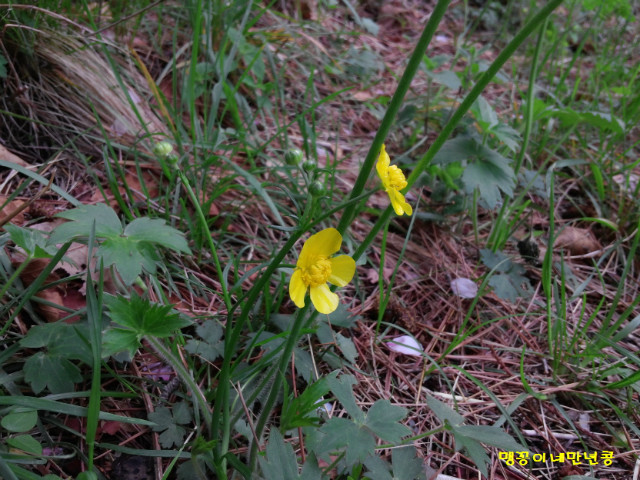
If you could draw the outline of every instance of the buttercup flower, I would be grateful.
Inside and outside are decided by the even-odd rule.
[[[401,215],[405,214],[412,215],[412,209],[411,205],[407,203],[403,194],[399,192],[407,186],[407,181],[401,169],[394,165],[390,166],[390,158],[386,152],[384,144],[383,145],[376,165],[376,169],[385,190],[389,196],[392,205],[396,214]]]
[[[340,298],[328,288],[327,282],[341,287],[347,285],[351,280],[355,272],[355,261],[347,255],[342,255],[335,257],[330,257],[339,250],[342,242],[342,237],[336,229],[328,228],[311,236],[304,244],[289,284],[289,291],[292,301],[300,308],[305,306],[306,291],[310,290],[311,302],[320,313],[329,314],[336,310]]]

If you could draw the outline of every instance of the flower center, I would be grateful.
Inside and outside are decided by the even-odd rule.
[[[402,190],[407,186],[407,182],[403,173],[402,170],[395,165],[393,165],[388,168],[389,183],[391,187],[397,190]]]
[[[302,280],[305,285],[312,287],[316,287],[326,283],[331,275],[332,270],[331,267],[331,262],[325,258],[319,258],[315,263],[302,271]]]

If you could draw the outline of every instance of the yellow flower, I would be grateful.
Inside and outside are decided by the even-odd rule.
[[[292,301],[300,308],[305,306],[306,291],[310,290],[311,302],[320,313],[329,314],[336,310],[339,302],[338,296],[329,289],[327,282],[341,287],[347,285],[351,280],[355,272],[355,261],[350,257],[346,255],[330,257],[339,250],[342,242],[342,236],[335,228],[327,228],[311,236],[304,244],[289,284],[289,291]]]
[[[390,158],[386,152],[384,144],[383,145],[376,165],[376,169],[385,190],[389,196],[392,205],[396,214],[401,215],[405,214],[412,215],[412,209],[411,205],[407,203],[403,194],[399,192],[407,186],[407,182],[401,169],[394,165],[390,167]]]

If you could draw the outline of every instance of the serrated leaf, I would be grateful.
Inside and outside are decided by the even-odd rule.
[[[462,425],[464,422],[464,417],[456,412],[446,404],[430,396],[427,396],[427,404],[441,422],[448,422],[451,426]]]
[[[80,360],[89,365],[92,360],[92,352],[87,340],[89,334],[87,325],[81,324],[76,325],[63,323],[49,323],[31,327],[23,339],[20,340],[20,345],[27,348],[39,348],[46,347],[50,356],[58,356],[63,358]]]
[[[14,437],[7,437],[6,440],[7,444],[13,448],[29,453],[37,455],[42,455],[42,445],[30,435],[18,435]]]
[[[172,411],[174,421],[179,424],[188,424],[192,420],[191,414],[191,410],[186,402],[180,402],[175,404],[173,408],[173,413]]]
[[[25,376],[25,381],[29,383],[33,391],[37,394],[48,388],[53,394],[68,393],[74,391],[74,384],[83,380],[80,371],[77,366],[72,363],[66,358],[59,356],[53,356],[43,352],[38,352],[26,360],[23,369]]]
[[[103,358],[125,351],[129,354],[129,357],[133,357],[136,351],[141,345],[141,337],[134,330],[118,328],[111,328],[104,333],[102,337],[103,339],[102,354]]]
[[[181,232],[174,228],[166,224],[165,220],[157,219],[152,219],[147,217],[144,217],[133,220],[124,230],[124,235],[133,240],[158,244],[171,249],[191,255],[191,251],[186,240]]]
[[[367,413],[365,425],[375,433],[379,437],[391,443],[399,443],[403,437],[410,434],[412,430],[398,422],[403,419],[406,415],[407,410],[402,407],[392,405],[389,400],[381,399],[374,403]]]
[[[285,431],[304,426],[317,426],[319,423],[319,418],[318,409],[323,408],[324,400],[324,396],[328,393],[329,389],[327,379],[331,377],[321,377],[319,380],[309,385],[298,395],[288,399],[283,405],[281,415],[281,428]],[[337,375],[336,371],[329,375]]]
[[[91,231],[93,225],[95,222],[95,233],[96,237],[102,237],[117,236],[121,235],[123,231],[121,223],[115,211],[110,207],[104,204],[98,204],[94,205],[83,205],[74,209],[59,213],[55,216],[72,220],[56,227],[52,233],[49,240],[52,244],[64,243],[76,237],[88,237]]]
[[[515,185],[515,175],[507,160],[496,152],[491,152],[491,155],[486,155],[467,166],[462,176],[462,180],[465,186],[465,190],[470,194],[477,189],[481,197],[490,209],[495,208],[501,200],[501,191],[510,197],[513,193]],[[489,149],[484,148],[484,150],[489,151]]]
[[[500,251],[494,252],[489,249],[481,249],[480,252],[482,262],[490,269],[494,269],[499,272],[506,272],[511,268],[512,262],[510,257]]]
[[[391,473],[391,467],[387,461],[376,455],[372,455],[367,458],[364,463],[367,468],[366,477],[372,480],[395,480]]]
[[[519,146],[519,141],[521,138],[519,132],[508,125],[503,123],[499,123],[489,131],[496,136],[496,138],[499,140],[513,152],[517,150]]]
[[[461,426],[455,427],[455,431],[459,434],[485,444],[493,446],[505,451],[528,451],[528,449],[519,444],[514,438],[501,429],[494,426],[484,425],[465,425]]]
[[[508,301],[512,303],[516,302],[519,297],[524,296],[529,292],[530,284],[528,278],[515,272],[510,272],[508,273],[502,273],[494,275],[489,279],[489,285],[493,288],[496,295],[500,298]]]
[[[0,425],[7,430],[11,432],[16,432],[20,433],[28,431],[34,428],[37,422],[38,416],[37,411],[32,409],[21,407],[15,407],[0,420]]]
[[[453,139],[446,141],[442,147],[435,156],[432,163],[446,165],[452,162],[460,162],[475,157],[478,153],[478,148],[479,144],[470,136],[460,136]]]
[[[189,423],[191,416],[186,405],[180,407],[184,402],[175,405],[173,415],[167,407],[161,406],[157,408],[155,412],[150,412],[147,418],[157,424],[152,429],[157,432],[162,432],[159,437],[160,444],[166,448],[171,448],[173,445],[182,446],[187,430],[180,425]]]
[[[47,238],[44,233],[38,230],[19,227],[12,224],[8,224],[3,227],[9,234],[10,238],[16,245],[24,250],[29,257],[36,258],[50,258],[55,254],[58,249],[53,245],[47,246]]]
[[[294,480],[300,478],[298,471],[298,466],[295,454],[291,445],[285,443],[281,434],[277,429],[273,429],[270,434],[266,449],[266,458],[258,458],[264,479],[289,479]]]
[[[224,342],[221,340],[223,332],[222,326],[216,320],[207,320],[196,327],[196,334],[204,340],[192,339],[188,340],[184,349],[193,355],[198,355],[208,361],[212,362],[223,355],[224,351]]]
[[[338,332],[335,336],[337,345],[339,349],[342,353],[345,359],[349,362],[353,364],[358,357],[358,353],[356,348],[353,342],[350,338],[344,336]]]
[[[129,238],[117,236],[108,238],[103,242],[98,251],[105,267],[114,265],[126,285],[131,285],[142,272],[143,266],[147,273],[153,275],[156,271],[156,262],[158,258],[149,258],[146,254],[149,252],[138,242]]]
[[[407,446],[392,449],[392,462],[393,476],[395,480],[413,480],[424,479],[424,469],[422,459],[417,456],[415,447],[409,445]]]
[[[135,332],[139,336],[151,335],[162,338],[172,335],[175,331],[183,327],[190,325],[191,321],[183,317],[172,309],[172,305],[161,305],[142,298],[134,293],[130,299],[123,297],[108,297],[105,302],[108,306],[111,318],[113,322],[123,327],[128,328]]]
[[[323,451],[335,452],[346,450],[346,461],[349,466],[359,463],[363,463],[365,459],[375,451],[375,441],[373,435],[364,426],[360,426],[347,419],[336,417],[332,417],[324,426],[319,429],[324,436],[320,442]]]
[[[481,473],[486,477],[488,477],[487,465],[490,461],[483,446],[479,442],[474,439],[463,436],[465,435],[458,434],[457,427],[452,430],[454,435],[456,450],[465,450]]]
[[[525,275],[526,271],[523,266],[513,262],[508,256],[501,252],[492,252],[487,249],[481,249],[481,259],[485,265],[499,273],[494,273],[489,280],[489,285],[493,287],[494,291],[500,298],[514,303],[519,297],[528,295],[532,289],[528,279]]]
[[[433,81],[450,89],[456,91],[460,89],[462,85],[461,81],[457,74],[453,71],[449,70],[442,71],[437,73],[427,69],[426,73]]]
[[[351,375],[343,375],[338,378],[328,378],[328,382],[330,389],[356,423],[364,424],[365,418],[365,414],[358,406],[355,401],[353,393],[352,386],[357,384],[357,380]]]
[[[494,126],[498,124],[498,117],[495,111],[483,96],[480,96],[474,103],[471,110],[475,115],[478,122],[482,124],[484,130],[489,130]]]

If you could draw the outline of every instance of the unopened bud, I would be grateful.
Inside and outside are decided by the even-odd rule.
[[[289,165],[297,165],[301,163],[304,159],[304,155],[301,150],[297,148],[289,149],[285,154],[285,162]]]
[[[322,182],[315,180],[309,187],[310,194],[314,196],[314,197],[318,197],[323,195],[327,192]]]
[[[173,151],[173,145],[167,141],[163,141],[155,144],[153,148],[153,153],[159,157],[165,158],[169,156]]]

